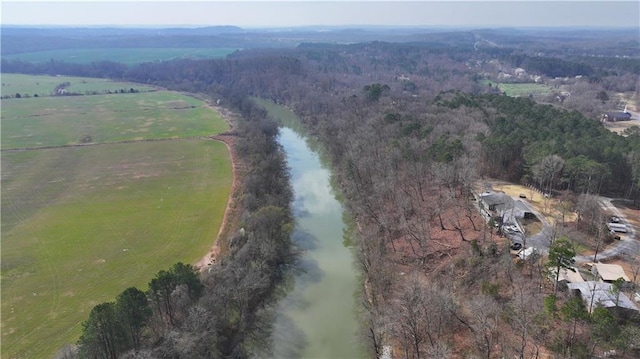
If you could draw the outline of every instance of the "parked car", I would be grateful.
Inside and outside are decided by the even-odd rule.
[[[519,199],[520,198],[526,199],[527,198],[526,194],[520,193],[519,195]]]

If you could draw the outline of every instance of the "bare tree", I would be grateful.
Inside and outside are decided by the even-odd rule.
[[[396,302],[394,311],[397,316],[394,327],[397,336],[402,340],[405,357],[418,359],[424,356],[424,342],[428,339],[427,332],[428,313],[424,311],[426,307],[424,294],[416,274],[414,276],[407,288],[403,290]]]
[[[550,155],[542,158],[533,168],[533,172],[534,176],[538,181],[546,193],[550,194],[554,186],[555,181],[562,170],[564,166],[564,160],[560,156],[556,155]]]
[[[604,213],[600,209],[597,213],[595,233],[595,237],[596,245],[594,252],[593,261],[597,263],[597,256],[600,250],[600,248],[604,239],[609,233],[608,229],[605,224]]]
[[[594,234],[599,224],[599,220],[603,217],[601,213],[602,209],[599,201],[596,196],[585,194],[581,194],[578,199],[577,209],[578,217],[577,222],[578,228],[586,226],[587,233]]]
[[[517,334],[519,341],[517,352],[518,358],[524,359],[527,348],[532,342],[530,338],[536,329],[536,319],[541,311],[541,298],[535,296],[535,292],[527,285],[521,282],[514,288],[514,295],[510,303],[513,309],[510,322],[515,334]]]
[[[492,354],[493,349],[498,340],[498,336],[499,316],[501,311],[497,302],[492,298],[482,294],[470,303],[471,319],[471,326],[475,335],[475,339],[479,350],[483,353],[483,357],[490,359]]]

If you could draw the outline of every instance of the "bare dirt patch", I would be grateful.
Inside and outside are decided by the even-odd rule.
[[[201,271],[204,271],[208,266],[212,265],[223,251],[224,244],[220,241],[233,231],[236,230],[240,209],[238,199],[241,195],[240,190],[240,180],[243,175],[245,166],[242,163],[236,151],[235,146],[236,137],[232,131],[226,133],[210,137],[213,139],[224,143],[227,147],[231,157],[233,177],[232,186],[222,222],[219,231],[209,252],[194,265]],[[232,130],[237,119],[235,114],[228,110],[217,106],[215,107],[208,104],[206,106],[214,111],[218,112],[225,120]]]
[[[635,207],[632,203],[624,201],[616,200],[611,201],[621,213],[625,216],[625,220],[630,224],[634,226],[640,226],[640,207]]]
[[[609,131],[614,132],[619,134],[623,133],[626,129],[636,126],[640,126],[640,121],[636,120],[632,120],[630,121],[608,122],[604,122],[603,124],[604,128],[608,129]]]
[[[558,197],[553,197],[549,198],[544,196],[544,194],[534,188],[523,185],[514,184],[497,180],[489,180],[484,183],[491,185],[494,191],[501,191],[514,198],[520,199],[527,202],[537,211],[543,214],[550,223],[555,223],[557,217],[562,219],[563,215],[561,210],[562,206],[562,198]],[[577,215],[573,212],[565,211],[564,215],[564,221],[569,222],[577,220]],[[522,194],[527,198],[520,198]]]

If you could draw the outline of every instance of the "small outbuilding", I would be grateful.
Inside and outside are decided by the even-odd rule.
[[[603,114],[601,120],[604,122],[610,122],[627,121],[631,120],[631,114],[627,112],[615,111],[617,112],[607,112]]]

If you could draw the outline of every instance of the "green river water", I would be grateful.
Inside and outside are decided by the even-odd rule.
[[[351,250],[343,244],[344,228],[343,209],[332,190],[329,170],[320,162],[320,155],[309,148],[306,139],[289,128],[283,126],[279,140],[286,153],[295,198],[294,209],[296,220],[295,243],[305,250],[299,264],[302,270],[296,274],[294,288],[279,304],[273,336],[273,353],[275,358],[362,358],[362,352],[356,341],[357,323],[355,312],[355,293],[358,286],[358,280]]]

